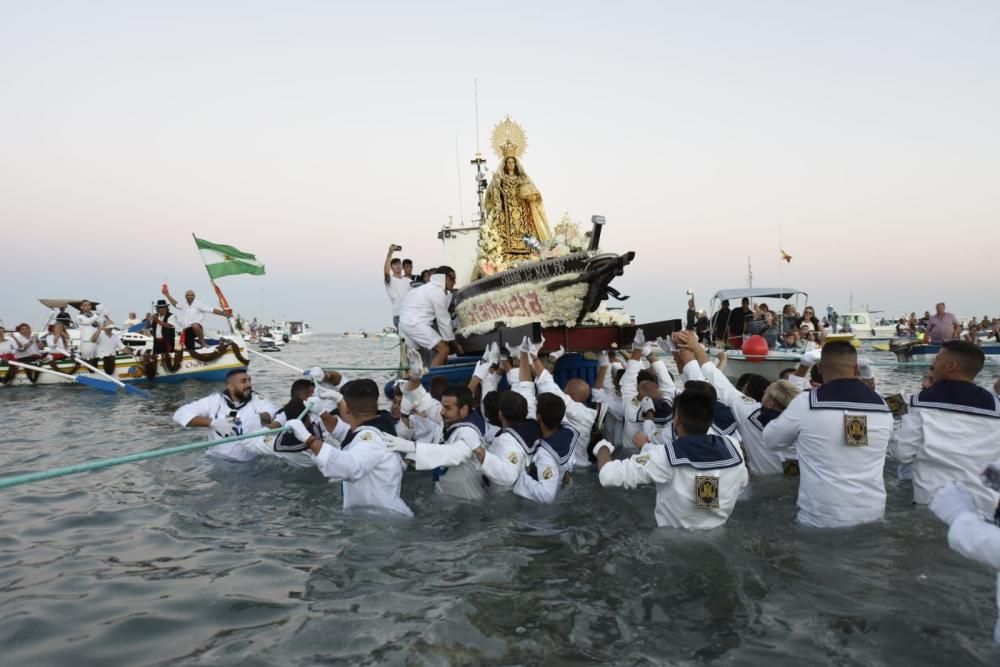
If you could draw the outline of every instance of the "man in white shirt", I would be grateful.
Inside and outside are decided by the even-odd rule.
[[[412,281],[412,261],[409,266],[409,274],[404,274],[403,262],[398,258],[392,258],[394,252],[401,250],[401,246],[390,244],[386,257],[384,267],[384,282],[386,291],[392,307],[393,325],[399,330],[400,310],[403,302],[410,290]]]
[[[401,306],[399,320],[399,333],[410,347],[434,352],[430,367],[443,365],[447,361],[450,345],[455,339],[449,311],[450,298],[449,293],[455,286],[456,274],[450,266],[440,266],[431,278],[431,282],[411,290],[406,296]]]
[[[162,293],[178,311],[178,317],[184,333],[184,347],[188,350],[194,350],[196,339],[201,347],[205,346],[205,340],[203,324],[205,314],[213,314],[229,318],[232,314],[231,310],[226,311],[210,307],[202,302],[196,300],[196,296],[194,290],[187,290],[185,294],[185,303],[181,304],[170,295],[168,288],[164,285]]]
[[[1000,400],[989,391],[975,384],[975,379],[985,364],[985,355],[979,347],[969,342],[953,340],[942,344],[931,366],[932,385],[911,398],[899,429],[895,431],[889,445],[889,454],[903,464],[909,464],[913,483],[914,503],[928,504],[938,488],[951,481],[961,482],[972,494],[980,511],[992,513],[1000,500],[1000,494],[983,484],[979,475],[986,465],[1000,458]]]
[[[85,299],[79,305],[80,312],[76,317],[79,333],[80,357],[86,360],[95,360],[97,357],[94,337],[98,329],[106,318],[102,313],[94,311],[92,302]]]
[[[821,352],[820,369],[824,381],[822,385],[793,399],[781,414],[764,427],[764,447],[776,451],[796,448],[800,474],[797,520],[804,525],[822,528],[845,527],[881,520],[884,516],[886,496],[883,474],[886,453],[893,426],[893,417],[884,400],[858,378],[857,351],[848,342],[834,341],[826,344]]]
[[[262,430],[265,424],[270,424],[277,411],[276,406],[253,391],[251,378],[245,367],[228,371],[226,378],[226,386],[224,390],[183,406],[173,413],[173,421],[187,428],[200,427],[211,429],[211,439],[215,440]],[[233,461],[242,462],[253,460],[258,455],[253,447],[246,445],[247,441],[236,441],[213,446],[207,450],[208,455]]]

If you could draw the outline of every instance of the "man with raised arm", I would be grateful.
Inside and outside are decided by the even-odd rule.
[[[748,474],[736,443],[731,437],[707,433],[713,422],[715,400],[699,391],[686,391],[675,395],[673,402],[673,425],[677,437],[665,444],[646,443],[638,453],[627,459],[614,461],[610,459],[615,447],[605,440],[594,446],[601,486],[618,486],[630,489],[642,484],[656,484],[655,518],[658,526],[702,530],[718,527],[727,521],[748,479]]]

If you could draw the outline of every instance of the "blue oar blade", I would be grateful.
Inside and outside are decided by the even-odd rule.
[[[144,397],[149,397],[151,396],[150,392],[127,383],[123,385],[126,393],[127,393]]]
[[[110,393],[117,393],[117,386],[112,382],[79,374],[76,378],[78,383],[87,386]]]

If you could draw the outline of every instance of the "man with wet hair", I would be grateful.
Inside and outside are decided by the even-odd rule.
[[[764,446],[774,451],[786,451],[794,447],[798,456],[800,476],[797,520],[804,525],[822,528],[847,527],[881,520],[884,516],[886,496],[883,474],[886,453],[893,426],[893,417],[885,401],[859,379],[857,352],[849,342],[833,340],[823,347],[819,364],[824,382],[821,386],[798,395],[779,416],[764,427]]]
[[[708,434],[714,420],[715,400],[707,392],[686,390],[673,397],[673,425],[677,437],[663,444],[646,443],[638,453],[627,459],[612,461],[613,445],[604,439],[594,447],[601,485],[605,487],[618,486],[630,489],[643,484],[656,484],[656,502],[654,514],[658,526],[700,530],[706,530],[723,525],[732,513],[738,497],[747,483],[748,475],[735,440],[729,436]]]
[[[961,482],[971,493],[981,511],[992,514],[1000,500],[1000,494],[986,486],[980,478],[980,473],[987,465],[1000,458],[1000,399],[989,391],[975,384],[975,379],[984,366],[985,357],[980,347],[968,342],[954,340],[943,343],[931,366],[931,386],[911,398],[898,430],[894,433],[889,446],[890,455],[902,464],[909,464],[913,483],[914,503],[928,504],[938,488],[951,481]]]
[[[421,384],[423,371],[418,357],[410,350],[410,379],[404,387],[404,398],[429,419],[438,422],[440,436],[431,441],[417,441],[396,437],[387,438],[389,448],[413,460],[418,470],[433,470],[436,493],[468,500],[481,501],[485,496],[480,461],[472,457],[473,451],[482,446],[486,428],[484,416],[475,408],[473,395],[468,386],[451,385],[444,389],[439,401],[431,397]]]
[[[566,404],[560,396],[550,393],[542,393],[537,396],[536,413],[540,435],[534,452],[531,456],[529,466],[519,474],[513,490],[516,495],[541,503],[550,504],[556,499],[559,490],[567,481],[573,467],[573,448],[576,434],[563,423],[566,416]]]
[[[180,407],[173,413],[173,421],[186,428],[211,428],[211,439],[215,440],[262,430],[278,411],[274,404],[253,391],[252,380],[246,368],[237,368],[227,372],[224,390]],[[253,460],[258,454],[257,447],[262,444],[244,440],[215,445],[206,451],[211,456],[241,462]]]

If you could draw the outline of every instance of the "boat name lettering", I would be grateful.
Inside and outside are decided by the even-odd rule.
[[[476,300],[469,308],[465,309],[464,318],[466,324],[474,324],[487,321],[507,319],[515,317],[529,317],[542,315],[544,312],[540,298],[535,290],[520,292],[516,292],[501,298],[486,296]]]

